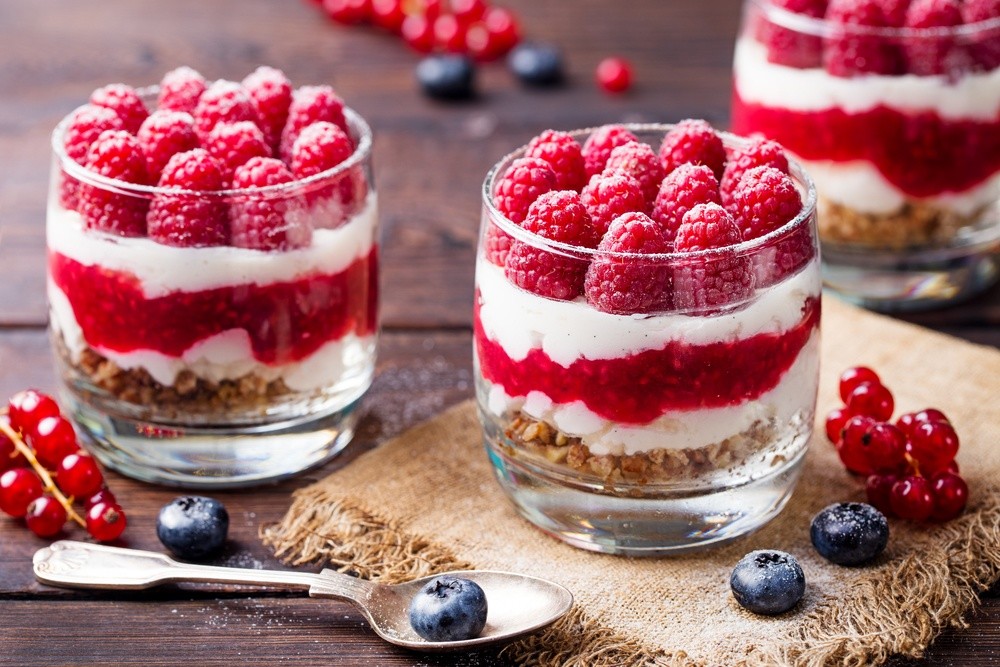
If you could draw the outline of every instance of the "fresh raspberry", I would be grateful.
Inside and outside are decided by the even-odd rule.
[[[801,196],[794,183],[788,175],[773,167],[761,166],[748,170],[742,177],[733,194],[733,215],[745,240],[761,237],[781,227],[797,216],[802,208]]]
[[[714,253],[691,259],[677,268],[674,274],[674,301],[677,308],[693,312],[700,312],[742,302],[750,296],[755,282],[749,257],[728,253]],[[739,228],[728,213],[718,203],[698,204],[685,214],[678,230],[674,246],[677,252],[691,252],[725,248],[740,243],[742,239]]]
[[[585,292],[588,302],[600,311],[621,314],[647,313],[669,309],[671,305],[671,269],[661,261],[644,262],[634,257],[618,257],[606,254],[598,254],[592,261],[585,278]],[[642,212],[629,212],[620,216],[613,221],[598,246],[599,251],[605,253],[658,254],[670,252],[673,248],[663,235],[660,226]]]
[[[599,174],[592,177],[581,193],[581,200],[589,213],[595,227],[602,236],[607,231],[613,220],[627,212],[646,212],[646,201],[638,182],[629,175],[618,172],[607,174]]]
[[[757,35],[760,42],[766,47],[768,60],[773,63],[802,69],[820,66],[822,57],[822,41],[820,37],[808,34],[802,31],[788,28],[762,16],[760,22]],[[823,18],[826,8],[827,0],[771,0],[771,5],[793,13],[814,18]]]
[[[280,140],[280,158],[290,165],[292,158],[292,150],[299,135],[306,127],[320,121],[334,123],[349,135],[349,131],[344,114],[344,103],[330,86],[321,85],[319,86],[303,86],[294,91],[288,112],[288,116]]]
[[[579,191],[586,182],[586,173],[581,148],[578,142],[568,133],[552,130],[547,130],[530,140],[524,157],[537,157],[549,163],[556,175],[558,189]]]
[[[831,36],[826,39],[823,61],[827,71],[834,76],[849,77],[864,74],[880,74],[891,75],[900,71],[899,55],[894,44],[880,36],[861,34],[852,26],[875,27],[886,27],[886,22],[879,0],[831,0],[826,13],[826,20],[833,25]]]
[[[678,230],[686,213],[696,205],[704,203],[721,204],[718,182],[709,166],[686,163],[679,166],[663,179],[655,201],[651,217],[661,225],[666,239],[673,243]]]
[[[571,300],[582,294],[588,262],[584,259],[542,249],[518,240],[513,240],[505,261],[505,274],[510,281],[521,288],[546,297],[562,300]],[[579,194],[570,190],[545,192],[531,206],[523,225],[525,229],[550,240],[582,247],[592,248],[597,245],[599,238],[582,203]]]
[[[63,139],[65,150],[68,158],[79,164],[85,165],[90,147],[105,130],[124,130],[123,122],[113,110],[89,104],[78,108],[73,112],[67,125]],[[63,173],[60,185],[60,203],[65,209],[76,210],[79,205],[79,181]]]
[[[194,131],[193,118],[190,113],[165,109],[157,109],[145,120],[136,135],[146,156],[147,168],[151,182],[156,183],[169,159],[176,153],[188,151],[198,146],[198,139]]]
[[[974,57],[978,69],[985,71],[991,71],[1000,67],[1000,27],[994,26],[994,28],[977,30],[968,36],[970,54]],[[965,24],[974,24],[1000,18],[1000,0],[966,0],[962,5],[962,17]]]
[[[231,242],[233,246],[261,250],[286,250],[308,246],[311,242],[312,230],[308,217],[295,210],[294,201],[282,193],[266,194],[255,195],[250,194],[233,201],[230,207]],[[274,158],[266,157],[253,157],[235,170],[232,186],[237,189],[262,188],[292,182],[295,177],[284,163]]]
[[[209,134],[204,146],[217,161],[222,170],[224,187],[228,187],[236,168],[244,164],[252,157],[271,157],[272,153],[260,128],[250,120],[232,123],[224,122],[217,124]]]
[[[170,71],[165,74],[160,83],[157,105],[159,109],[167,109],[186,112],[193,114],[197,106],[199,99],[206,89],[207,83],[204,77],[197,71],[187,66],[182,66]]]
[[[142,197],[113,192],[109,189],[81,183],[79,192],[80,200],[80,211],[86,227],[122,236],[143,236],[146,229],[146,213],[149,206],[148,200]],[[86,166],[89,171],[111,178],[130,183],[144,185],[149,184],[145,157],[137,138],[124,130],[107,130],[91,145],[87,158]]]
[[[531,205],[540,195],[556,189],[556,176],[547,162],[538,158],[520,158],[513,161],[495,187],[493,202],[498,211],[514,223],[523,223]],[[486,259],[499,266],[503,266],[512,241],[511,237],[495,225],[491,224],[487,227],[484,243]]]
[[[219,246],[227,243],[229,227],[225,204],[219,198],[187,194],[164,194],[155,196],[149,210],[148,223],[150,238],[162,244],[181,247]],[[176,188],[201,192],[217,191],[223,188],[223,176],[221,167],[204,148],[196,148],[189,151],[172,156],[163,170],[159,184],[163,188]]]
[[[306,178],[337,167],[352,155],[353,149],[350,139],[340,127],[330,122],[321,121],[313,124],[302,130],[293,146],[291,168],[293,175],[298,179]],[[353,204],[361,198],[360,192],[364,185],[364,179],[357,167],[332,177],[331,182],[308,192],[305,197],[314,214],[315,227],[336,227],[348,217]]]
[[[660,146],[659,155],[665,174],[668,174],[683,163],[704,164],[712,170],[717,179],[721,178],[726,158],[724,146],[720,137],[706,121],[689,119],[681,121],[665,135]]]
[[[911,0],[877,0],[882,12],[883,18],[887,26],[894,27],[903,27],[907,11]]]
[[[775,142],[761,137],[753,137],[747,144],[739,146],[732,151],[726,164],[720,184],[720,192],[722,203],[732,215],[733,192],[747,170],[760,166],[768,166],[773,167],[787,174],[789,170],[789,165],[787,157],[782,147]]]
[[[123,84],[110,84],[94,91],[90,98],[90,103],[110,109],[116,113],[121,118],[125,130],[132,134],[136,133],[149,113],[145,105],[133,88]]]
[[[622,125],[613,124],[599,127],[592,132],[583,145],[582,154],[584,159],[586,175],[588,179],[604,170],[608,159],[615,148],[628,143],[638,141],[638,139],[632,132]]]
[[[922,76],[929,76],[969,70],[971,63],[967,59],[969,54],[964,48],[959,46],[954,38],[948,37],[933,38],[912,36],[903,39],[903,50],[907,72]],[[904,25],[908,28],[922,29],[927,28],[947,28],[962,24],[962,11],[958,0],[913,0],[906,13]]]
[[[257,109],[260,127],[273,154],[277,154],[280,148],[281,133],[286,123],[292,98],[292,86],[286,75],[280,70],[266,66],[260,66],[243,80],[242,84],[249,94]]]
[[[633,177],[639,184],[647,205],[646,210],[650,210],[656,198],[659,187],[664,177],[664,172],[657,155],[649,145],[641,142],[633,142],[614,148],[607,162],[604,173],[617,171]]]
[[[256,123],[258,118],[255,106],[246,90],[240,84],[230,81],[220,80],[213,83],[201,96],[193,114],[195,121],[195,129],[199,138],[203,143],[207,140],[213,128],[218,124],[224,122],[234,123],[242,121],[250,121]]]

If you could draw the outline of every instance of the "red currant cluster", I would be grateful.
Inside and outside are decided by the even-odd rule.
[[[6,415],[0,418],[0,509],[12,517],[24,518],[28,528],[39,537],[50,537],[60,532],[68,519],[76,522],[98,541],[110,541],[120,537],[126,526],[125,514],[104,482],[102,473],[95,460],[80,448],[73,425],[61,415],[58,404],[49,395],[33,390],[24,390],[10,398]],[[85,518],[80,516],[73,508],[74,500],[83,500]]]
[[[489,5],[488,0],[318,0],[326,14],[335,21],[346,24],[372,24],[400,37],[417,52],[428,53],[435,51],[465,54],[478,61],[492,61],[504,56],[520,41],[521,35],[517,18],[510,10]]]
[[[867,476],[866,489],[869,502],[884,513],[905,519],[947,521],[961,514],[968,501],[968,486],[959,474],[955,459],[959,446],[959,439],[952,425],[941,411],[933,408],[901,415],[894,424],[890,423],[894,408],[893,396],[874,371],[864,366],[846,369],[840,378],[839,393],[846,406],[831,411],[826,417],[826,434],[836,447],[841,460],[850,472]]]

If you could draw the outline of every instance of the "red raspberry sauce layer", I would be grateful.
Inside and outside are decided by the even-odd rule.
[[[173,292],[161,297],[146,298],[137,277],[129,273],[82,264],[57,252],[49,252],[50,277],[67,297],[88,344],[94,347],[124,353],[140,350],[152,350],[176,358],[198,342],[217,334],[234,329],[244,329],[249,336],[255,360],[267,364],[281,364],[303,360],[328,342],[337,340],[350,333],[362,336],[375,333],[377,325],[377,252],[374,246],[368,255],[357,259],[343,271],[335,274],[318,274],[287,282],[278,282],[265,285],[244,284],[191,292]]]
[[[834,108],[818,111],[800,111],[769,107],[745,102],[734,89],[732,105],[732,131],[739,135],[760,133],[780,143],[805,160],[827,160],[839,162],[862,160],[870,161],[891,184],[910,197],[926,197],[949,193],[960,193],[980,184],[1000,170],[1000,114],[992,121],[943,119],[933,112],[908,113],[883,106],[853,114]]]
[[[487,338],[479,319],[478,293],[474,322],[474,335],[480,370],[485,380],[500,385],[509,396],[524,397],[531,391],[540,391],[556,403],[583,402],[588,409],[606,419],[626,424],[646,424],[669,412],[738,405],[757,398],[776,386],[819,325],[820,303],[819,298],[810,298],[804,304],[800,321],[792,328],[780,333],[763,333],[735,341],[695,345],[670,340],[663,348],[647,350],[627,357],[600,360],[578,359],[567,368],[553,361],[540,349],[532,349],[522,361],[512,360],[499,344]]]

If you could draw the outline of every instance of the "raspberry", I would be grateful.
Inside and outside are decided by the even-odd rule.
[[[600,311],[621,314],[647,313],[669,309],[671,305],[671,269],[659,260],[644,262],[634,257],[617,257],[610,255],[598,254],[591,263],[585,278],[585,291],[588,302]],[[660,226],[642,212],[628,212],[613,220],[597,249],[604,253],[657,254],[671,252],[670,243],[664,238]]]
[[[494,193],[493,202],[498,211],[515,223],[523,222],[531,205],[540,195],[555,189],[556,185],[556,177],[548,163],[538,158],[520,158],[513,161],[497,184]],[[511,237],[495,225],[491,224],[487,228],[484,242],[486,259],[499,266],[503,266],[512,241]]]
[[[637,142],[638,138],[630,131],[622,125],[605,125],[594,130],[587,139],[582,148],[582,155],[584,159],[586,175],[588,179],[593,176],[602,172],[612,151],[617,147],[632,142]]]
[[[287,163],[291,163],[293,146],[300,133],[308,126],[321,121],[333,123],[349,134],[347,123],[344,114],[344,103],[330,86],[303,86],[294,91],[288,112],[288,116],[280,140],[280,157]]]
[[[725,253],[720,253],[693,258],[681,265],[674,273],[674,301],[677,308],[692,312],[710,312],[722,306],[743,302],[752,292],[754,283],[751,263],[748,257]],[[697,204],[685,214],[676,235],[675,248],[676,252],[692,252],[724,248],[740,243],[742,239],[739,228],[728,213],[718,203]]]
[[[656,154],[648,144],[636,142],[632,142],[615,148],[610,155],[605,168],[605,173],[617,171],[633,177],[639,184],[647,205],[647,210],[651,209],[664,176],[663,169]]]
[[[229,186],[236,168],[244,164],[252,157],[271,157],[271,150],[260,128],[249,120],[234,123],[222,122],[216,125],[209,134],[204,146],[218,163],[222,170],[224,188]]]
[[[733,193],[745,172],[755,167],[762,166],[768,166],[773,167],[785,173],[789,173],[789,165],[787,157],[782,147],[776,142],[760,137],[753,137],[750,142],[734,149],[730,154],[720,182],[720,192],[722,203],[733,216]]]
[[[680,166],[663,179],[655,200],[651,217],[662,226],[665,236],[670,242],[674,242],[678,230],[686,213],[698,204],[709,203],[721,204],[718,182],[710,168],[704,165],[696,165],[688,163]]]
[[[990,29],[982,29],[969,36],[969,49],[979,69],[983,71],[992,71],[1000,66],[1000,27],[994,27]],[[965,0],[962,6],[962,16],[964,24],[973,24],[986,21],[1000,17],[1000,0]]]
[[[193,114],[197,106],[199,99],[206,89],[207,85],[206,81],[200,73],[190,67],[182,66],[166,73],[160,82],[157,108],[181,111]]]
[[[525,152],[525,157],[537,157],[549,163],[556,175],[558,189],[580,191],[586,181],[586,174],[581,147],[577,141],[568,133],[552,130],[546,130],[530,141]]]
[[[136,133],[149,113],[145,105],[133,88],[123,84],[110,84],[94,91],[90,98],[90,103],[99,106],[110,109],[116,113],[122,121],[125,130],[132,134]]]
[[[236,82],[221,80],[213,83],[201,96],[193,113],[196,132],[202,142],[207,140],[213,128],[221,122],[231,122],[250,121],[256,123],[258,119],[256,109],[246,90]]]
[[[305,215],[296,215],[284,193],[266,194],[255,195],[251,194],[235,199],[230,207],[231,242],[233,246],[261,250],[285,250],[308,246],[311,241],[312,229]],[[235,170],[232,186],[237,189],[260,188],[288,183],[294,180],[294,176],[284,163],[274,158],[266,157],[253,157]]]
[[[850,26],[885,27],[886,22],[878,0],[831,0],[825,17],[829,23],[834,24],[831,35],[826,41],[823,60],[826,70],[834,76],[847,77],[863,74],[896,74],[900,69],[899,59],[895,46],[881,36],[858,34]],[[844,25],[845,29],[838,29],[837,24]]]
[[[752,168],[743,175],[733,194],[733,214],[745,241],[763,236],[781,227],[797,216],[802,208],[801,197],[794,183],[788,175],[773,167],[763,166]]]
[[[194,131],[193,118],[189,113],[164,109],[157,109],[145,120],[137,133],[137,137],[145,154],[149,176],[152,183],[158,182],[160,174],[172,155],[198,147],[198,139]]]
[[[145,198],[113,192],[108,189],[83,183],[80,187],[80,211],[87,229],[95,229],[122,236],[144,236],[146,227],[146,212],[150,203]],[[87,158],[86,167],[91,171],[106,177],[141,185],[149,184],[145,157],[137,138],[123,130],[107,130],[91,145]]]
[[[273,154],[279,152],[281,133],[287,120],[292,97],[292,87],[290,81],[282,71],[268,66],[260,66],[243,80],[242,84],[255,104],[258,114],[259,124],[264,134],[265,139]]]
[[[182,247],[216,246],[227,244],[228,222],[225,206],[220,199],[188,194],[158,194],[151,204],[148,218],[150,238],[158,242],[167,245]],[[160,187],[209,192],[219,190],[223,187],[222,169],[204,148],[196,148],[186,152],[175,154],[168,162],[164,169],[159,183]]]
[[[721,139],[706,121],[686,119],[681,121],[665,135],[660,147],[659,155],[665,174],[668,174],[680,165],[686,163],[703,164],[711,168],[716,178],[721,178],[726,157],[724,147]]]
[[[518,240],[513,240],[505,261],[505,274],[510,281],[521,288],[546,297],[562,300],[571,300],[582,294],[587,266],[586,260],[539,248]],[[543,193],[531,206],[523,224],[524,228],[544,238],[577,246],[592,248],[597,245],[598,237],[577,192],[566,190]]]
[[[340,127],[330,122],[318,122],[303,129],[294,144],[292,151],[291,169],[294,176],[299,179],[310,177],[338,166],[352,155],[353,149],[350,139]],[[332,178],[332,182],[306,193],[307,202],[315,211],[314,219],[320,221],[316,226],[335,227],[346,219],[354,202],[358,200],[364,184],[363,176],[358,168],[354,168]]]
[[[85,165],[89,148],[105,130],[124,130],[123,122],[113,110],[89,104],[78,108],[73,112],[67,125],[63,140],[66,153],[69,158],[78,164]],[[79,181],[63,173],[60,188],[60,202],[64,208],[75,210],[79,207]]]
[[[819,37],[785,27],[762,17],[758,32],[758,39],[766,47],[768,60],[776,64],[805,69],[819,66],[822,58],[822,41]],[[816,18],[822,18],[826,9],[826,0],[771,0],[772,5],[793,13]]]
[[[964,48],[960,48],[953,37],[937,37],[914,36],[903,39],[903,50],[907,72],[922,76],[929,76],[949,73],[953,71],[959,72],[969,69],[970,63],[965,60],[969,53]],[[955,0],[913,0],[906,13],[904,25],[908,28],[946,28],[963,24],[960,4]]]
[[[646,203],[638,182],[627,174],[615,172],[610,174],[600,174],[593,177],[581,193],[581,199],[599,233],[605,233],[613,220],[627,212],[645,212]]]

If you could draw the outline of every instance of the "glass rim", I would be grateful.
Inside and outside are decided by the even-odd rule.
[[[801,166],[789,155],[789,151],[782,146],[788,158],[790,175],[805,187],[806,192],[801,210],[795,217],[780,227],[760,237],[729,246],[693,251],[662,253],[642,253],[600,250],[551,240],[529,231],[512,221],[495,207],[493,200],[493,189],[501,167],[507,168],[510,162],[522,155],[527,148],[525,144],[505,155],[489,169],[484,180],[482,192],[483,204],[492,223],[511,236],[543,250],[578,259],[599,257],[633,260],[644,260],[649,263],[668,263],[695,258],[715,259],[733,255],[748,256],[774,245],[800,228],[814,223],[817,200],[817,191],[811,178]],[[666,123],[620,123],[631,132],[668,132],[676,124]],[[725,131],[715,130],[726,146],[747,144],[751,139]],[[567,133],[577,138],[581,135],[588,136],[602,126],[568,130]]]
[[[749,4],[753,5],[766,14],[770,21],[782,27],[798,32],[821,37],[866,36],[876,36],[890,38],[913,38],[974,37],[995,29],[1000,29],[1000,17],[995,17],[968,24],[924,28],[881,26],[869,26],[831,22],[824,18],[796,13],[776,5],[770,0],[748,0]]]
[[[57,125],[51,135],[52,150],[66,174],[84,183],[122,194],[151,198],[156,195],[187,196],[227,199],[254,197],[274,198],[293,191],[296,195],[313,189],[369,160],[373,144],[373,136],[371,128],[361,115],[346,105],[343,109],[349,130],[356,135],[356,145],[352,154],[344,161],[332,168],[302,179],[296,179],[289,182],[260,187],[202,191],[173,187],[164,187],[131,183],[99,174],[76,162],[67,155],[62,139],[72,117],[84,104],[67,114]],[[148,98],[158,92],[158,86],[150,86],[136,90],[140,97]]]

